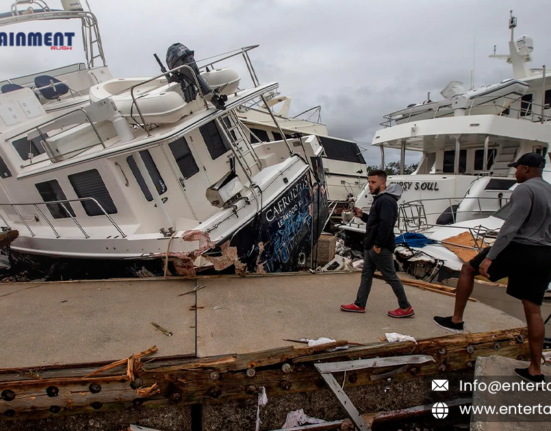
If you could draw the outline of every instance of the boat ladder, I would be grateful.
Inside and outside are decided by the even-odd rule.
[[[262,166],[261,162],[256,153],[251,143],[246,137],[247,136],[243,127],[235,112],[231,111],[220,117],[219,123],[223,130],[227,140],[230,144],[235,155],[242,168],[250,178],[261,170]],[[253,172],[255,165],[258,169]]]

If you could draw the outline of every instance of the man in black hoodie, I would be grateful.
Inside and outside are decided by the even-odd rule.
[[[341,305],[341,311],[364,313],[371,287],[375,270],[377,269],[381,272],[384,279],[392,288],[398,300],[400,308],[387,312],[390,317],[399,318],[412,317],[415,313],[407,299],[404,288],[396,273],[394,265],[393,253],[396,247],[394,229],[398,214],[397,200],[401,197],[402,187],[398,184],[386,185],[386,173],[381,170],[371,170],[368,175],[368,183],[370,192],[374,197],[369,215],[363,213],[361,209],[355,208],[355,216],[361,218],[366,224],[366,235],[364,241],[364,262],[361,279],[356,301],[348,305]]]

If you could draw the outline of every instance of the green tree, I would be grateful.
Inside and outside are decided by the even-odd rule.
[[[398,175],[400,171],[400,166],[399,162],[390,162],[385,165],[385,171],[387,175]],[[413,164],[407,165],[404,168],[404,174],[408,175],[414,172],[418,166],[418,162]],[[379,170],[381,165],[373,165],[367,167],[367,172],[374,170]]]

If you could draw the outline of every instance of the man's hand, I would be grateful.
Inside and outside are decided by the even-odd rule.
[[[354,209],[354,213],[355,217],[360,218],[363,216],[363,211],[359,208],[355,207]]]
[[[479,266],[479,273],[487,278],[489,278],[488,270],[492,262],[492,260],[485,258]]]
[[[373,246],[373,251],[374,249],[375,253],[380,254],[381,250],[381,248],[376,246]]]

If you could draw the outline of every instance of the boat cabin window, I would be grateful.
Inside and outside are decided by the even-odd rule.
[[[532,150],[532,152],[534,152],[543,156],[544,158],[547,153],[547,147],[539,146],[534,146]]]
[[[527,116],[531,115],[532,109],[533,98],[533,94],[525,94],[521,99],[521,107],[520,116]]]
[[[252,143],[266,142],[270,142],[267,131],[259,129],[251,128],[250,127],[251,135],[251,139],[250,139]]]
[[[57,180],[52,180],[41,183],[35,185],[44,202],[53,201],[62,201],[67,199]],[[69,202],[61,204],[61,203],[48,204],[46,205],[54,219],[69,218],[71,214],[75,218],[75,214]],[[70,215],[67,213],[70,212]]]
[[[221,156],[231,149],[230,148],[229,145],[223,137],[218,128],[215,121],[211,121],[211,122],[199,128],[201,134],[207,147],[212,159],[214,160]]]
[[[283,138],[281,134],[277,132],[272,132],[272,136],[273,135],[275,141],[279,141],[283,140]]]
[[[545,109],[550,109],[551,107],[551,90],[546,90],[545,95],[544,101],[545,107]]]
[[[2,157],[0,157],[0,176],[3,178],[7,178],[12,176],[12,175],[9,169],[4,161]]]
[[[94,198],[105,211],[108,214],[116,214],[118,211],[97,169],[87,171],[67,176],[72,185],[75,192],[79,198]],[[92,216],[104,215],[104,213],[98,205],[93,200],[86,200],[84,201],[80,201],[87,215]]]
[[[13,141],[12,144],[18,153],[20,157],[24,160],[29,160],[29,153],[34,157],[38,155],[43,154],[45,151],[43,147],[39,142],[40,136],[30,141],[25,137],[18,139]]]
[[[197,165],[191,152],[187,142],[184,137],[182,137],[168,145],[184,178],[187,179],[199,172],[199,168]]]
[[[477,171],[482,171],[483,169],[484,150],[482,148],[481,150],[477,150],[475,151],[475,155],[474,170]],[[488,150],[488,154],[487,167],[488,169],[493,165],[495,157],[497,153],[497,149],[490,149]]]
[[[518,182],[514,179],[502,179],[492,178],[488,183],[485,188],[485,190],[495,190],[493,191],[500,190],[509,190],[513,185],[517,183]]]
[[[353,142],[346,141],[320,136],[319,138],[323,147],[324,147],[327,158],[343,161],[357,163],[365,164],[365,161],[361,152],[357,144]]]
[[[159,195],[163,194],[167,191],[167,187],[151,155],[149,151],[145,150],[140,152],[140,155],[143,161]],[[143,176],[136,163],[133,156],[128,156],[127,162],[135,177],[147,201],[152,202],[153,197],[147,185]]]
[[[511,208],[511,207],[510,203],[507,203],[493,214],[494,217],[504,220],[506,220],[509,215]]]
[[[444,154],[443,173],[454,173],[455,159],[455,150],[451,150],[449,151],[445,151]],[[465,173],[467,165],[467,150],[460,150],[459,173]]]

